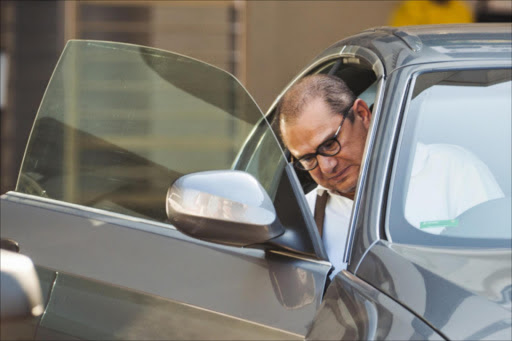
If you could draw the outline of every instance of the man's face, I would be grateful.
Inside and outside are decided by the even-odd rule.
[[[353,123],[347,118],[343,124],[338,136],[341,148],[338,154],[328,157],[317,154],[318,166],[309,172],[316,183],[328,189],[348,197],[353,198],[359,174],[365,143],[370,121],[371,114],[365,102],[358,98],[352,107],[355,118]],[[305,105],[303,111],[298,115],[297,119],[287,123],[282,122],[280,127],[284,142],[295,159],[311,153],[315,153],[319,145],[333,137],[343,118],[340,114],[333,113],[323,99],[317,97]]]

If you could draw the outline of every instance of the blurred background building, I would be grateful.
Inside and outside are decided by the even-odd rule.
[[[1,54],[0,94],[1,114],[1,163],[0,194],[13,189],[33,120],[53,69],[67,40],[72,39],[110,40],[145,45],[178,52],[213,64],[234,74],[248,89],[264,112],[279,92],[311,59],[332,43],[366,28],[393,24],[393,17],[405,1],[140,1],[70,1],[12,1],[4,0],[0,2]],[[462,1],[474,21],[511,22],[512,1],[490,0]]]

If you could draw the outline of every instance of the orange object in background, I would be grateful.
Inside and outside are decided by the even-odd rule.
[[[391,18],[390,25],[395,26],[417,25],[436,24],[466,23],[470,23],[474,21],[472,12],[470,6],[463,1],[457,0],[430,0],[426,1],[408,0],[402,3],[392,14]]]

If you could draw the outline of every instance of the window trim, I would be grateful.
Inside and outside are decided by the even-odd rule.
[[[343,260],[344,263],[350,263],[352,253],[352,249],[354,242],[356,226],[356,218],[359,214],[362,203],[363,189],[368,175],[370,160],[377,133],[378,121],[379,123],[383,104],[384,94],[384,90],[386,83],[386,77],[377,75],[377,89],[372,114],[372,118],[365,144],[359,176],[354,197],[354,202],[351,215]],[[380,228],[377,232],[377,239],[380,239]]]

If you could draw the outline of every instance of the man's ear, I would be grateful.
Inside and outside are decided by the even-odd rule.
[[[369,129],[371,118],[371,112],[366,102],[361,99],[357,99],[354,103],[354,114],[359,117],[362,121],[365,128]]]

